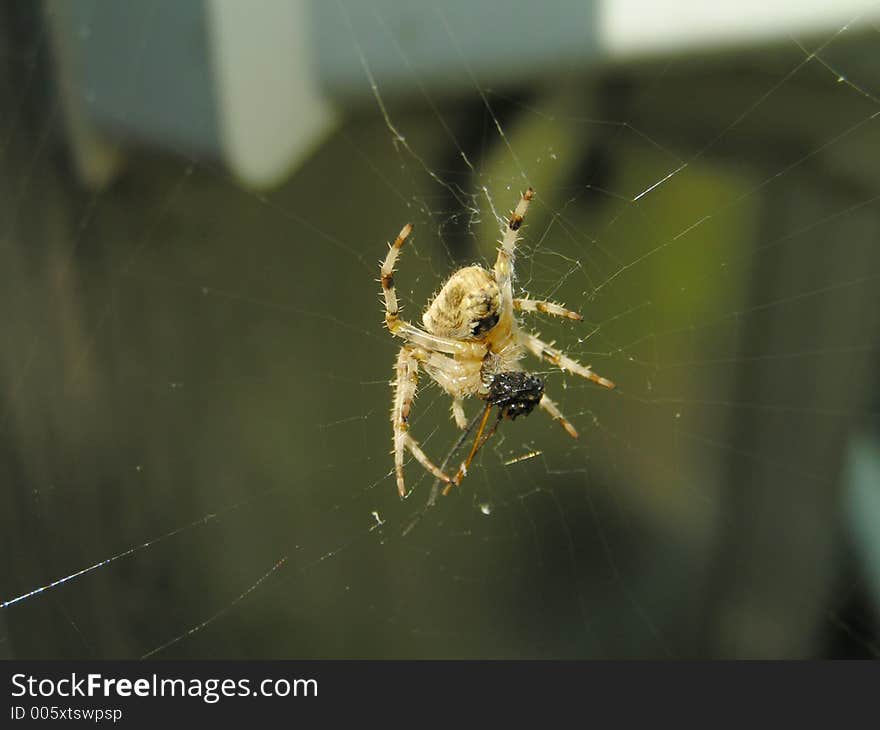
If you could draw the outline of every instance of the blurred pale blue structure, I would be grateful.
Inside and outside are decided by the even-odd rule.
[[[768,3],[755,0],[735,3],[647,2],[640,0],[551,0],[541,3],[519,0],[505,4],[502,13],[492,0],[446,2],[382,0],[374,2],[325,2],[318,0],[272,0],[261,2],[257,14],[233,0],[115,4],[106,0],[47,0],[55,20],[55,38],[67,84],[86,90],[82,98],[69,99],[68,113],[95,126],[100,132],[142,139],[176,150],[207,151],[224,160],[243,181],[259,186],[275,184],[304,161],[335,125],[333,107],[372,100],[367,71],[387,97],[452,94],[473,90],[474,80],[494,89],[526,83],[550,74],[702,50],[786,42],[792,33],[828,33],[877,21],[880,9],[865,1]],[[122,68],[105,62],[124,49],[138,48],[147,34],[162,34],[162,53],[143,54],[137,71],[149,94],[134,97]],[[114,168],[88,162],[94,151],[86,146],[80,150],[81,164],[97,182]],[[465,58],[471,74],[460,73]]]

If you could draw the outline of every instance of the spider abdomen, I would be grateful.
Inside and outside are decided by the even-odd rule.
[[[471,266],[460,269],[449,278],[430,302],[423,316],[423,323],[426,329],[433,334],[460,339],[481,339],[498,324],[500,317],[501,295],[493,273],[479,266]]]

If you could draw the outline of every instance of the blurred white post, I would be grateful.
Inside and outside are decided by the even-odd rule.
[[[223,157],[233,173],[249,186],[265,187],[279,183],[303,161],[335,126],[335,115],[331,106],[321,95],[313,63],[308,0],[263,0],[256,6],[236,0],[207,0],[208,26]]]

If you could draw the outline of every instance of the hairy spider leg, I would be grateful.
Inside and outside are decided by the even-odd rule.
[[[521,338],[525,347],[538,358],[546,360],[560,369],[571,373],[596,383],[608,389],[615,389],[615,383],[593,372],[589,366],[585,366],[566,355],[551,344],[546,343],[534,334],[522,332]]]
[[[538,406],[560,424],[571,437],[576,439],[579,438],[579,434],[572,424],[566,419],[554,401],[549,398],[545,392]]]
[[[526,298],[513,298],[513,306],[515,310],[526,312],[539,312],[553,316],[571,319],[577,321],[583,321],[583,315],[567,309],[563,306],[556,303],[543,300],[534,300]]]
[[[570,358],[550,344],[544,342],[533,334],[522,332],[520,337],[528,350],[537,357],[548,361],[565,371],[572,373],[597,383],[612,390],[616,385],[611,381],[598,375],[589,368]],[[562,426],[572,438],[579,438],[578,433],[571,423],[566,419],[556,404],[545,393],[540,403],[540,407]]]
[[[485,345],[477,342],[465,342],[428,333],[403,319],[399,316],[400,310],[394,283],[394,267],[401,249],[413,229],[412,224],[406,224],[390,246],[389,251],[380,268],[380,279],[384,297],[386,325],[391,333],[423,348],[466,357],[482,358],[486,351]]]
[[[464,409],[462,398],[453,398],[451,408],[454,420],[458,428],[462,430],[466,429],[468,424]]]
[[[501,290],[503,299],[502,309],[509,309],[513,307],[512,285],[513,269],[518,231],[522,224],[530,203],[534,195],[534,190],[530,187],[522,193],[521,198],[508,220],[502,236],[494,268],[495,279]]]
[[[400,349],[396,365],[397,376],[394,382],[395,394],[391,414],[392,421],[396,480],[399,493],[402,498],[406,496],[403,468],[404,453],[407,448],[424,468],[437,478],[447,483],[451,483],[451,479],[427,457],[417,442],[409,433],[409,415],[418,384],[418,362],[416,350],[406,345]]]

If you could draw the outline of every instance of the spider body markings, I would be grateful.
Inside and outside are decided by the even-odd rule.
[[[582,316],[556,303],[514,297],[512,283],[517,236],[534,193],[530,187],[523,194],[503,229],[496,261],[491,270],[475,265],[462,268],[453,273],[429,302],[422,318],[423,329],[402,319],[394,285],[394,268],[401,249],[412,231],[412,224],[405,225],[391,245],[380,270],[387,328],[394,335],[404,340],[397,357],[393,402],[391,412],[396,480],[400,497],[407,496],[403,470],[405,451],[409,451],[426,470],[449,485],[457,483],[432,462],[409,432],[409,418],[421,367],[452,399],[452,415],[459,429],[468,428],[462,400],[473,395],[499,408],[499,416],[510,418],[530,413],[537,405],[560,424],[571,437],[578,438],[577,431],[545,393],[543,379],[523,372],[521,361],[527,352],[564,370],[609,388],[615,385],[538,337],[521,329],[515,312],[537,312],[580,321]]]

